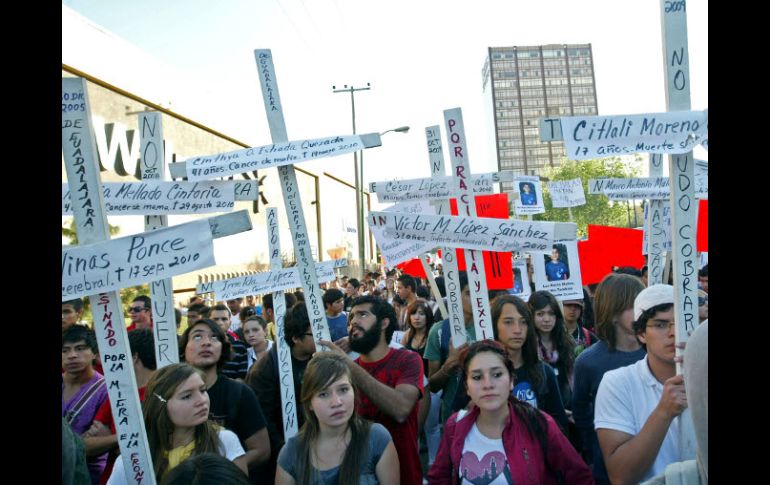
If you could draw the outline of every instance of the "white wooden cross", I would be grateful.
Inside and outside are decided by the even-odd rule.
[[[179,227],[162,229],[110,241],[101,186],[86,84],[82,78],[62,78],[62,147],[67,177],[73,187],[71,200],[79,246],[69,246],[62,249],[62,301],[88,295],[93,305],[94,328],[101,357],[127,481],[136,484],[156,484],[137,390],[119,292],[120,288],[190,271],[213,263],[213,238],[249,230],[251,225],[246,211],[186,224]]]
[[[294,288],[301,287],[301,279],[297,267],[282,268],[280,265],[276,265],[276,269],[270,271],[225,279],[200,283],[196,287],[196,294],[214,293],[216,300],[224,301],[243,297],[249,295],[258,295],[283,291]],[[333,281],[336,277],[335,269],[347,266],[347,258],[321,262],[316,262],[315,266],[318,282]]]
[[[331,340],[325,309],[322,302],[322,292],[318,283],[294,168],[293,165],[282,165],[278,169],[285,206],[291,229],[293,246],[297,257],[297,267],[300,275],[312,331],[316,339]],[[265,108],[272,139],[275,144],[287,144],[288,138],[271,51],[267,49],[256,49],[255,55]],[[364,136],[345,137],[346,142],[339,142],[344,146],[331,153],[326,153],[326,156],[344,153],[343,149],[354,151],[367,147],[363,140]],[[314,152],[313,147],[304,148],[300,145],[299,150],[303,151],[302,157],[297,156],[293,162],[300,161]],[[374,141],[370,146],[380,145],[379,135],[371,135]],[[315,149],[320,152],[325,151],[323,147]],[[334,137],[335,141],[344,137]]]
[[[699,322],[697,299],[697,268],[696,235],[697,225],[695,189],[696,183],[692,148],[700,143],[708,149],[708,112],[691,111],[689,87],[690,83],[685,0],[676,1],[660,0],[666,94],[666,113],[612,117],[573,117],[542,121],[541,126],[552,139],[564,138],[568,156],[577,158],[645,152],[669,155],[670,202],[672,210],[672,236],[674,303],[676,324],[676,342],[686,342]],[[680,432],[680,453],[684,456],[694,455],[695,444],[685,438],[693,433]],[[687,426],[693,426],[688,409],[679,417],[680,431]],[[661,173],[655,166],[651,174],[657,176]],[[682,372],[682,364],[677,362],[677,374]],[[684,350],[677,348],[675,353],[680,357]]]
[[[458,264],[454,248],[442,246],[442,264],[444,271],[446,296],[447,294],[448,312],[445,317],[449,319],[449,324],[453,347],[457,348],[467,341],[467,336],[462,301]],[[426,128],[426,133],[431,173],[432,177],[445,175],[443,148],[441,141],[441,134],[440,125],[436,125]],[[437,204],[437,214],[451,214],[449,199],[444,199]]]
[[[157,369],[179,361],[179,354],[174,307],[173,288],[172,277],[150,282],[154,339]],[[166,176],[163,138],[162,133],[162,122],[160,113],[143,113],[139,114],[141,169],[142,180],[164,180]],[[145,215],[145,231],[150,231],[168,226],[168,215]],[[166,346],[169,352],[163,351]]]
[[[473,217],[477,216],[473,193],[469,186],[471,175],[468,152],[465,135],[461,109],[456,108],[444,111],[445,127],[448,147],[452,164],[452,174],[455,179],[458,213]],[[481,252],[468,248],[464,251],[466,262],[476,336],[476,340],[494,339],[485,270],[484,261]]]
[[[211,212],[232,212],[235,200],[255,200],[258,195],[256,181],[165,182],[166,163],[163,151],[162,123],[161,114],[157,112],[141,112],[139,116],[140,154],[142,182],[122,182],[102,184],[106,213],[110,215],[145,215],[145,232],[168,226],[167,214],[195,214]],[[172,278],[149,282],[151,294],[154,341],[157,367],[161,368],[169,364],[178,362],[179,356],[174,309]],[[62,188],[62,215],[72,214],[69,184],[63,183]]]
[[[273,302],[274,321],[276,328],[276,340],[279,374],[281,407],[282,411],[284,439],[285,441],[297,434],[298,428],[296,408],[297,401],[295,396],[293,372],[291,357],[291,349],[284,340],[285,334],[284,322],[286,311],[286,303],[283,290],[272,292]],[[270,268],[274,270],[282,269],[282,263],[280,255],[280,240],[278,232],[278,214],[276,208],[271,207],[267,209],[268,239],[270,259]]]

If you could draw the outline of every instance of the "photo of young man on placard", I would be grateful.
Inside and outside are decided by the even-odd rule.
[[[531,279],[528,269],[528,265],[526,261],[522,259],[517,259],[513,261],[514,284],[513,288],[509,289],[508,293],[522,298],[526,300],[528,298],[532,291],[530,283]]]
[[[549,281],[569,280],[570,276],[569,264],[567,250],[565,244],[554,244],[550,255],[544,255],[545,263],[545,271],[548,282]]]
[[[534,185],[530,182],[520,182],[519,185],[520,197],[522,205],[531,205],[529,206],[537,205],[537,196]]]

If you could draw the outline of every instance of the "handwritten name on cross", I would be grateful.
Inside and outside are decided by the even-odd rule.
[[[108,292],[90,295],[93,311],[94,325],[99,351],[104,364],[104,374],[116,427],[119,445],[128,483],[156,485],[133,369],[119,292],[114,290]],[[75,189],[73,193],[77,194],[72,200],[76,231],[81,245],[110,240],[100,182],[88,95],[84,78],[62,78],[62,146],[67,178]]]
[[[283,423],[284,439],[287,440],[298,433],[298,427],[296,408],[296,402],[291,356],[291,350],[284,340],[285,334],[284,324],[286,311],[286,304],[283,290],[272,293],[273,300],[274,320],[277,336],[276,341],[278,360],[281,404]],[[267,210],[268,239],[271,271],[281,269],[282,265],[280,253],[280,241],[278,227],[278,213],[276,208],[270,206]]]
[[[306,296],[305,303],[307,307],[313,333],[316,339],[331,340],[324,307],[322,303],[322,294],[317,278],[297,182],[293,163],[303,160],[294,160],[278,167],[279,178],[281,182],[283,196],[292,235],[292,239],[302,283],[303,290]],[[275,146],[287,143],[288,138],[272,55],[270,49],[256,49],[255,55],[265,108],[272,139]],[[349,144],[345,151],[339,150],[324,156],[340,154],[380,145],[379,134],[371,135],[372,143],[367,144],[361,135],[361,142]]]

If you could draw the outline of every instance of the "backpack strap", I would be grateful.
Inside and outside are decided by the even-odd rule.
[[[104,377],[102,376],[91,384],[91,386],[82,394],[80,398],[72,408],[65,413],[65,419],[70,426],[74,420],[82,409],[99,389],[100,385],[104,383]]]

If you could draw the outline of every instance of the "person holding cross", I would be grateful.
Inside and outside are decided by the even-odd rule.
[[[447,319],[433,325],[429,331],[427,344],[423,356],[428,362],[429,387],[431,392],[436,393],[443,391],[440,419],[443,424],[452,412],[452,408],[459,385],[459,352],[466,344],[457,348],[453,347],[451,335],[450,323]],[[457,311],[461,310],[466,333],[469,342],[476,339],[467,273],[461,270],[458,275],[460,289],[461,309],[456,307]]]
[[[676,364],[681,358],[675,356],[676,344],[675,335],[674,289],[671,285],[656,284],[648,287],[637,296],[634,302],[634,317],[633,330],[638,340],[647,349],[647,356],[634,364],[607,372],[600,384],[596,399],[594,424],[611,483],[636,483],[662,473],[670,463],[686,460],[695,459],[695,455],[683,456],[679,446],[681,432],[692,433],[688,438],[690,442],[696,442],[692,427],[683,425],[678,418],[688,406],[684,378],[676,373]],[[682,419],[691,419],[688,415]]]
[[[362,296],[352,302],[349,325],[350,348],[361,355],[354,361],[338,346],[324,339],[317,342],[344,357],[352,374],[352,383],[360,392],[360,399],[356,407],[357,413],[362,417],[384,425],[391,435],[398,454],[400,466],[400,484],[420,484],[423,479],[418,447],[418,402],[422,396],[424,375],[420,355],[407,349],[394,349],[389,346],[398,319],[391,305],[378,297]]]

